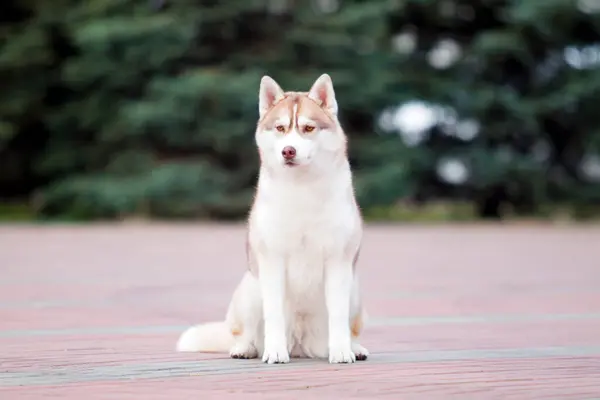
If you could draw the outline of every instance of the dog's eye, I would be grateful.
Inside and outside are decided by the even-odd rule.
[[[283,132],[285,131],[285,127],[282,125],[278,125],[277,124],[276,129],[279,132]]]
[[[309,133],[310,132],[314,131],[315,127],[313,126],[308,125],[304,127],[304,131]]]

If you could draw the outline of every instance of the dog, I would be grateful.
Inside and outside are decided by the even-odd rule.
[[[229,352],[230,357],[248,359],[261,357],[263,362],[270,364],[290,362],[290,357],[323,358],[333,364],[348,363],[366,359],[370,352],[356,341],[362,331],[366,316],[362,303],[356,266],[363,233],[363,221],[354,193],[352,174],[347,154],[347,138],[338,119],[338,107],[332,81],[328,74],[322,74],[307,92],[284,92],[277,82],[267,75],[261,79],[259,94],[259,118],[254,136],[261,161],[256,193],[248,218],[247,253],[248,269],[235,290],[223,322],[212,322],[191,327],[181,335],[177,344],[177,351]]]

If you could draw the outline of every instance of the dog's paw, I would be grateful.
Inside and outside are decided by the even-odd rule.
[[[262,360],[265,363],[271,364],[290,363],[290,355],[286,346],[285,343],[273,343],[275,344],[266,345],[263,355]]]
[[[237,343],[230,349],[230,357],[236,359],[253,359],[258,357],[258,353],[256,349],[252,344],[248,343]]]
[[[358,361],[363,361],[367,359],[369,355],[370,354],[368,350],[359,344],[357,343],[352,343],[352,351],[355,355],[355,359]]]
[[[356,357],[350,346],[339,346],[329,346],[329,363],[333,364],[346,363],[353,363],[356,361]]]

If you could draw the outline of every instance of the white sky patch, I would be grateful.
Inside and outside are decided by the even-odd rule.
[[[397,34],[392,37],[392,46],[395,51],[401,54],[409,55],[413,53],[416,47],[417,41],[417,37],[415,33],[408,31],[406,31],[401,33]]]
[[[436,172],[440,178],[445,182],[454,185],[460,185],[466,183],[470,176],[470,172],[466,164],[462,160],[455,158],[446,157],[439,160],[436,166]]]
[[[578,0],[577,2],[577,6],[580,11],[586,14],[592,14],[599,13],[600,11],[600,1],[598,0]]]
[[[428,130],[437,125],[437,120],[435,110],[425,102],[417,101],[411,101],[402,105],[395,110],[393,117],[393,125],[400,133],[405,142],[409,146],[413,146],[417,145],[423,141]]]
[[[312,0],[313,9],[324,14],[328,14],[333,13],[339,10],[340,6],[340,0]]]
[[[480,130],[480,126],[479,122],[473,119],[465,119],[456,124],[455,135],[456,137],[464,141],[470,141],[474,139],[478,135]]]
[[[430,65],[437,69],[445,69],[450,67],[458,61],[462,53],[461,47],[459,45],[454,39],[442,39],[428,52],[427,58]]]
[[[596,154],[587,154],[582,160],[580,165],[580,169],[583,175],[589,180],[595,182],[600,182],[600,156]]]
[[[563,54],[565,62],[571,67],[579,70],[592,69],[600,67],[600,45],[598,44],[582,47],[570,46],[565,49]]]
[[[280,14],[285,13],[288,9],[290,5],[287,0],[268,0],[267,4],[267,8],[270,13],[275,14]]]
[[[432,104],[419,100],[411,100],[395,108],[388,108],[381,113],[378,120],[379,127],[384,131],[389,133],[394,132],[398,133],[402,138],[406,145],[411,146],[415,146],[421,143],[425,138],[428,131],[435,126],[439,126],[442,132],[447,135],[463,141],[470,141],[476,138],[481,129],[480,123],[476,120],[472,118],[467,118],[460,120],[456,111],[453,107]]]

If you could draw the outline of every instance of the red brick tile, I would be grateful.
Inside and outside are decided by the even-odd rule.
[[[368,361],[348,366],[332,366],[321,360],[294,360],[287,366],[267,366],[255,360],[230,360],[225,354],[180,354],[173,351],[180,330],[191,323],[222,318],[233,289],[244,270],[244,230],[239,226],[151,225],[135,226],[41,227],[21,226],[0,226],[0,399],[13,400],[57,398],[66,399],[236,399],[329,399],[335,397],[425,399],[450,398],[579,399],[600,397],[600,229],[593,227],[496,227],[486,226],[408,227],[374,226],[367,229],[360,265],[366,304],[373,323],[365,332],[363,343],[374,353]]]

